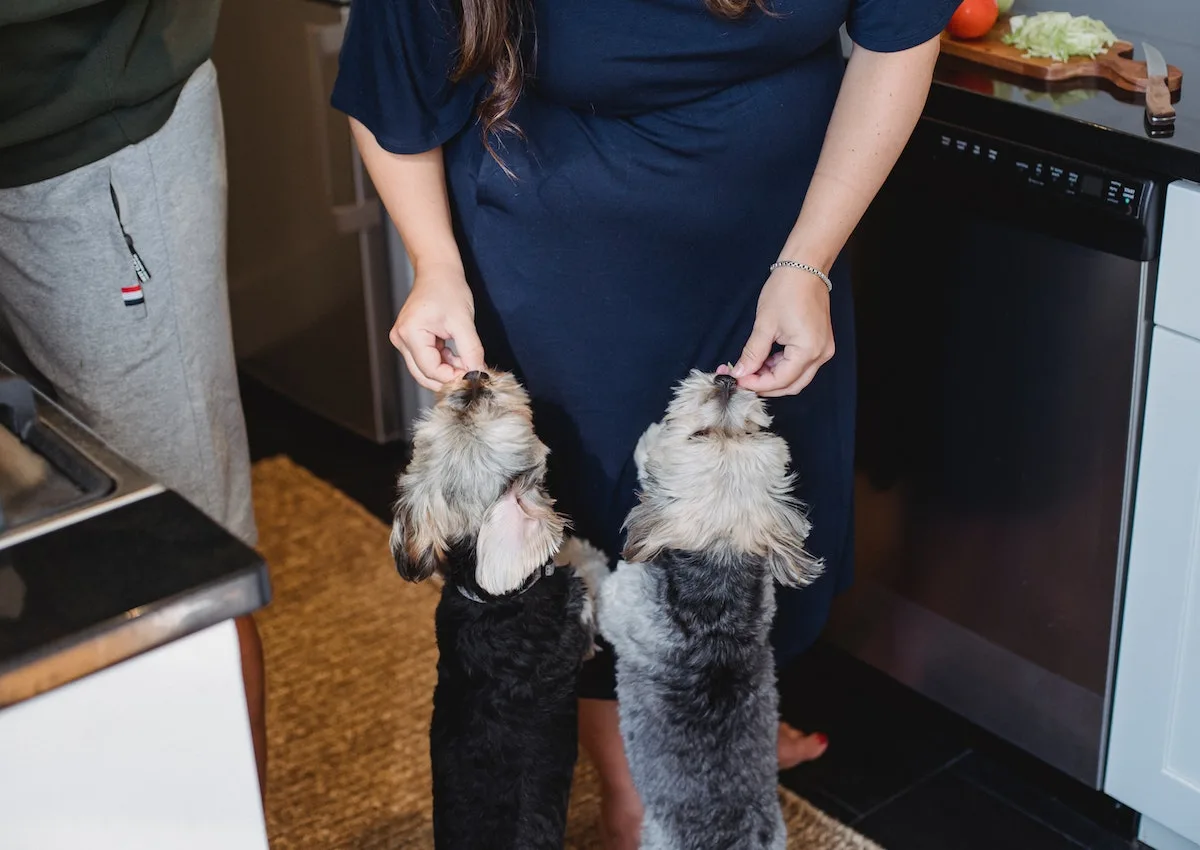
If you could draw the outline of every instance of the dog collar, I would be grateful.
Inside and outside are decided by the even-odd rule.
[[[555,564],[551,560],[528,577],[520,588],[502,596],[492,598],[499,599],[514,598],[523,594],[535,585],[541,578],[552,576],[555,571]],[[461,585],[456,585],[457,590],[464,598],[477,603],[485,603],[486,600]]]

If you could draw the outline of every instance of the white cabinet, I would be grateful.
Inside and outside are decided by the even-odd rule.
[[[1187,181],[1176,181],[1168,187],[1163,223],[1162,246],[1154,321],[1157,326],[1166,327],[1200,340],[1200,184]]]
[[[1159,326],[1153,333],[1140,464],[1135,504],[1105,791],[1149,818],[1143,837],[1159,850],[1181,850],[1200,844],[1200,341]]]
[[[243,685],[239,644],[233,621],[227,621],[0,711],[0,849],[15,850],[269,850]]]

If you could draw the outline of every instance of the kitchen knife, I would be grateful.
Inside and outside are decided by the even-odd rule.
[[[1171,99],[1166,80],[1168,71],[1166,62],[1161,52],[1144,41],[1142,47],[1146,57],[1147,81],[1145,110],[1147,123],[1156,130],[1165,130],[1174,126],[1175,111],[1171,103]]]

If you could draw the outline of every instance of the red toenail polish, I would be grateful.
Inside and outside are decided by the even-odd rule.
[[[825,734],[821,733],[815,733],[815,737],[819,743],[823,746],[828,745],[829,739]]]

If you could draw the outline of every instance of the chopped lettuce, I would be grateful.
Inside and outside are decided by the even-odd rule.
[[[1085,56],[1092,58],[1103,52],[1116,41],[1116,37],[1104,23],[1086,16],[1074,16],[1065,12],[1044,12],[1029,16],[1013,16],[1010,20],[1010,33],[1004,36],[1004,42],[1024,50],[1026,57],[1047,58],[1065,62],[1073,56]]]

